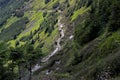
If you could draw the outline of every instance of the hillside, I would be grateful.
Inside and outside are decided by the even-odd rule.
[[[120,0],[111,0],[107,1],[103,0],[0,0],[0,80],[120,80],[120,50],[119,52],[120,46],[120,8],[119,3],[120,5]]]

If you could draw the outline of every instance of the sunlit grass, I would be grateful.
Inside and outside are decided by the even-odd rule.
[[[6,29],[7,28],[16,21],[20,19],[21,18],[13,17],[14,16],[10,17],[7,21],[5,25],[3,25],[4,27],[0,29],[0,33],[2,29]]]
[[[72,21],[76,19],[79,15],[81,15],[85,12],[91,9],[89,8],[91,7],[85,8],[87,7],[83,7],[81,8],[74,12],[74,13],[71,17],[71,19]]]
[[[33,32],[39,28],[41,23],[42,23],[44,19],[42,15],[44,13],[40,12],[38,12],[34,13],[31,17],[31,20],[30,21],[27,25],[27,27],[29,27],[29,23],[30,24],[32,20],[37,20],[35,21],[33,26],[31,26],[30,30],[28,30],[22,31],[25,33],[21,33],[18,35],[16,40],[11,40],[7,43],[11,43],[9,44],[14,47],[15,46],[15,42],[20,40],[23,36],[27,36],[30,35],[30,32]]]

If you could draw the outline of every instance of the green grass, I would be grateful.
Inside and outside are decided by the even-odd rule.
[[[47,7],[45,8],[50,9],[52,9],[53,5],[57,3],[58,2],[60,1],[57,0],[52,0],[46,5]]]
[[[40,35],[40,40],[41,38],[44,43],[45,43],[42,49],[43,53],[49,53],[53,47],[52,48],[53,41],[54,43],[59,33],[58,32],[58,28],[54,28],[56,29],[54,30],[53,31],[49,37],[47,37],[47,34],[44,34],[44,30]]]
[[[44,0],[37,0],[33,1],[31,8],[32,6],[34,11],[35,9],[37,12],[37,10],[45,8],[46,9],[52,9],[53,5],[57,3],[58,2],[59,2],[59,0],[52,0],[47,4],[45,4]],[[60,2],[63,2],[65,0],[61,0]]]
[[[33,10],[38,10],[44,8],[46,6],[44,2],[44,0],[34,0],[31,7],[33,7]]]
[[[91,7],[85,8],[87,7],[81,7],[81,8],[74,12],[74,13],[71,17],[71,19],[72,21],[76,19],[79,15],[81,15],[85,12],[91,9],[89,8]]]
[[[43,21],[44,19],[42,15],[44,13],[40,12],[37,12],[35,13],[30,17],[29,16],[30,21],[27,25],[26,28],[30,26],[29,25],[34,19],[35,21],[35,22],[31,29],[27,31],[27,30],[23,33],[22,33],[19,35],[18,35],[16,40],[12,40],[7,43],[10,43],[12,47],[13,46],[14,46],[16,41],[19,41],[22,37],[30,35],[31,30],[32,32],[36,30],[40,27],[40,25]],[[22,43],[24,43],[23,41]]]
[[[16,21],[13,23],[7,28],[2,31],[0,35],[2,41],[3,40],[9,40],[13,39],[16,34],[16,36],[20,33],[21,33],[22,30],[25,29],[26,25],[26,21],[28,21],[28,18],[26,17],[22,18],[21,19]]]
[[[76,4],[76,0],[70,0],[69,4],[72,6],[74,6]]]
[[[2,26],[5,26],[1,28],[0,31],[0,33],[2,29],[4,29],[8,28],[11,24],[20,19],[16,17],[10,17],[7,21],[5,25]]]
[[[118,31],[114,33],[110,36],[101,44],[100,44],[99,48],[101,49],[99,50],[106,50],[104,51],[108,50],[111,50],[114,46],[116,44],[120,44],[120,35],[119,37],[120,33],[119,31]]]

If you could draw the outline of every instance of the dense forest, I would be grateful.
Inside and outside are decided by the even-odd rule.
[[[119,7],[120,1],[118,0],[0,0],[0,80],[120,80],[120,22],[120,5]]]

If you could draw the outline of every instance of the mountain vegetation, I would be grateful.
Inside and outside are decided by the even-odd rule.
[[[0,0],[0,80],[120,80],[120,22],[120,5],[119,7],[120,1],[118,0]],[[41,60],[49,58],[46,62]],[[50,55],[50,58],[46,57]]]

